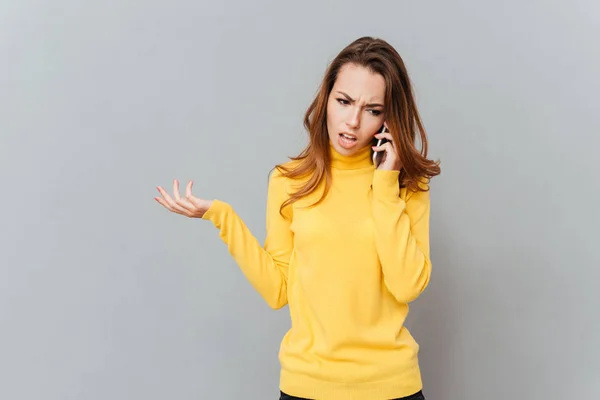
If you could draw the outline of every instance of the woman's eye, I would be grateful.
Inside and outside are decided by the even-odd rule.
[[[378,116],[382,114],[382,111],[378,110],[370,109],[366,111],[370,112],[372,115],[377,116]],[[341,98],[337,98],[338,103],[343,104],[341,105],[346,105],[350,104],[348,100]]]

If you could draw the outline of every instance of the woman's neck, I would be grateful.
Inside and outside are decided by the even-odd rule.
[[[350,155],[344,155],[338,152],[330,142],[329,147],[331,163],[332,167],[338,169],[359,169],[368,167],[373,165],[371,159],[371,154],[372,154],[370,146],[366,146],[358,150],[354,153]]]

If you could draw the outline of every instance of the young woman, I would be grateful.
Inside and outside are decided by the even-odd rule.
[[[187,184],[185,197],[180,197],[177,179],[173,184],[173,198],[160,186],[157,201],[172,212],[211,221],[248,280],[272,308],[278,309],[288,304],[292,323],[280,346],[280,399],[319,399],[334,400],[357,399],[424,399],[418,359],[419,346],[404,325],[410,303],[428,286],[431,270],[429,251],[429,180],[440,173],[439,164],[428,159],[426,135],[415,102],[408,74],[400,55],[385,40],[363,37],[345,47],[331,63],[316,97],[306,112],[304,124],[311,140],[301,155],[275,168],[269,179],[266,222],[267,236],[262,247],[229,204],[222,201],[201,199],[192,194],[192,181]],[[375,145],[381,138],[385,143]]]

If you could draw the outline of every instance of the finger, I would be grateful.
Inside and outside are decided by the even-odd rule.
[[[185,198],[181,198],[175,202],[177,203],[176,204],[188,212],[194,214],[197,210],[197,208],[189,199]]]
[[[196,212],[200,205],[197,201],[202,199],[195,197],[192,193],[193,181],[190,180],[186,186],[186,193],[185,198],[181,198],[178,204],[192,212]]]
[[[164,199],[159,197],[155,197],[155,200],[160,204],[166,208],[168,210],[172,212],[180,214],[179,213],[181,212],[179,212],[170,206]]]
[[[189,216],[190,212],[187,208],[182,205],[182,200],[180,199],[170,206],[183,215]]]
[[[202,207],[205,200],[195,196],[192,193],[193,181],[189,181],[189,182],[186,187],[186,199],[197,208],[201,208]]]
[[[174,198],[176,202],[180,200],[179,185],[178,181],[179,180],[175,179],[173,181],[173,188]]]
[[[382,161],[396,163],[399,158],[399,157],[391,143],[392,142],[386,142],[386,143],[382,145],[375,148],[374,151],[382,151],[384,152],[384,156]]]
[[[392,145],[397,152],[397,146],[395,141],[393,137],[390,132],[385,132],[383,133],[379,133],[374,136],[379,139],[381,138],[385,138],[392,143]]]
[[[174,200],[175,204],[172,206],[186,215],[191,212],[193,213],[195,211],[195,207],[188,201],[180,197],[179,181],[175,178],[173,182]]]
[[[163,197],[164,199],[163,201],[169,206],[169,210],[178,213],[185,215],[189,212],[184,208],[177,204],[162,187],[157,187],[157,188]]]
[[[186,198],[190,199],[192,196],[192,191],[193,181],[190,180],[187,185],[186,188]]]
[[[184,215],[190,216],[196,212],[196,208],[187,198],[182,198],[179,192],[179,182],[177,179],[173,179],[173,196],[176,203],[171,206],[179,211]]]
[[[159,186],[158,185],[157,189],[162,196],[165,202],[171,206],[173,206],[174,202],[174,201],[166,191],[165,189]]]
[[[193,212],[197,212],[200,209],[206,207],[207,200],[197,197],[192,194],[192,189],[194,185],[194,181],[189,181],[186,186],[185,193],[185,199],[190,203],[186,203],[187,207]]]
[[[391,142],[387,142],[379,146],[373,146],[373,150],[377,152],[384,151],[387,153],[391,153],[390,152],[395,154],[395,152]]]
[[[155,197],[155,200],[160,204],[166,208],[170,211],[174,211],[173,210],[169,204],[163,199],[159,197]]]
[[[393,139],[390,134],[384,134],[389,136],[381,136],[384,137],[389,140],[388,141],[388,142],[385,143],[390,143],[394,152],[397,154],[398,154],[398,148],[396,144],[393,140]]]
[[[388,139],[389,141],[393,142],[393,138],[390,132],[386,132],[382,133],[377,133],[375,136],[377,139],[384,138]]]
[[[191,191],[193,182],[191,181],[190,180],[186,186],[186,194],[185,198],[184,198],[179,197],[175,202],[183,208],[193,213],[197,211],[196,208],[195,204],[193,204],[191,200],[192,196]],[[179,194],[179,190],[178,183],[177,181],[177,195]]]

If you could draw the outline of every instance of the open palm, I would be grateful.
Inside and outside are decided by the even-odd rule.
[[[213,200],[208,200],[197,197],[192,194],[193,181],[189,181],[186,187],[186,196],[181,198],[179,191],[179,183],[176,178],[173,182],[173,198],[161,187],[157,185],[157,189],[162,197],[155,197],[155,200],[170,211],[176,213],[192,218],[201,218],[211,206]]]

